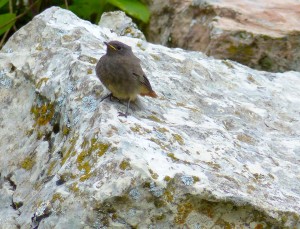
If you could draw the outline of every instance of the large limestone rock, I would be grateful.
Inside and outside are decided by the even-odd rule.
[[[121,36],[125,36],[137,38],[144,40],[146,40],[144,34],[138,29],[137,25],[133,22],[131,18],[126,15],[123,11],[114,11],[112,12],[105,12],[103,13],[99,22],[99,26],[108,28],[118,35]]]
[[[250,1],[246,0],[224,0],[220,1],[210,0],[190,0],[186,1],[176,0],[169,0],[165,1],[155,0],[146,1],[149,5],[151,12],[151,18],[146,35],[149,39],[149,41],[173,47],[180,47],[186,49],[202,51],[209,55],[217,58],[234,60],[254,68],[259,69],[276,72],[280,71],[293,70],[300,71],[300,2],[296,0],[289,0],[285,1],[277,0],[270,0],[262,1],[254,0]]]
[[[119,37],[106,28],[102,28],[79,19],[70,12],[59,8],[51,8],[39,15],[12,36],[0,53],[1,68],[0,81],[0,228],[151,228],[248,228],[283,227],[296,228],[300,226],[300,143],[299,139],[300,119],[300,73],[290,72],[273,74],[254,70],[236,63],[211,59],[200,53],[168,48],[127,37]],[[159,99],[140,98],[130,109],[132,115],[127,118],[117,117],[117,112],[125,109],[125,105],[109,100],[100,103],[100,98],[107,93],[96,76],[94,69],[97,61],[105,52],[104,41],[117,39],[132,46],[154,88],[159,95]]]

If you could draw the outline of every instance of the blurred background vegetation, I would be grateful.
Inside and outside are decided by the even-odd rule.
[[[98,23],[103,12],[111,11],[119,9],[123,11],[139,22],[138,24],[144,24],[148,23],[150,17],[150,13],[147,7],[138,0],[0,0],[0,49],[1,49],[9,37],[21,27],[30,21],[33,17],[51,6],[58,6],[70,10],[83,19],[88,20],[96,24]]]

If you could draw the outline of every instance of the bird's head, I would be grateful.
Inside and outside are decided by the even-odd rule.
[[[107,47],[107,54],[110,55],[116,55],[114,54],[123,55],[128,53],[132,53],[132,51],[131,47],[121,42],[117,41],[111,41],[109,42],[104,42],[104,43]]]

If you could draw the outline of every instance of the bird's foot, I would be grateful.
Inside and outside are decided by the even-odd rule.
[[[126,112],[127,113],[119,112],[118,111],[118,115],[119,117],[123,117],[128,118],[126,117],[130,114]]]

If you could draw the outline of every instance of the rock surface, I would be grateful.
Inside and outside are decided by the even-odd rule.
[[[120,36],[125,36],[142,39],[142,40],[146,40],[144,34],[138,29],[137,25],[133,22],[131,18],[126,15],[123,11],[116,11],[112,12],[105,12],[103,13],[99,22],[99,26],[108,28],[112,30],[115,33]]]
[[[210,0],[203,1],[197,0],[191,0],[187,1],[175,0],[162,1],[158,0],[146,1],[149,5],[151,13],[151,19],[146,35],[149,41],[173,47],[180,47],[186,49],[202,51],[209,55],[217,58],[234,60],[254,68],[275,72],[290,70],[300,71],[300,2],[296,0],[289,0],[285,1],[277,0],[269,0],[263,1],[255,0],[251,1],[245,0],[224,0],[220,1]]]
[[[54,7],[43,12],[12,36],[0,53],[1,68],[0,73],[0,228],[128,228],[132,227],[145,228],[248,228],[283,227],[296,228],[300,226],[300,143],[299,139],[300,121],[300,73],[290,72],[273,74],[254,70],[230,61],[213,60],[200,53],[169,48],[126,37],[119,37],[109,30],[79,19],[69,11]],[[141,98],[129,109],[132,115],[127,118],[117,116],[117,112],[126,107],[118,102],[106,100],[100,103],[100,98],[107,93],[96,76],[94,69],[97,61],[105,52],[104,41],[116,39],[132,46],[135,54],[141,59],[143,67],[154,89],[159,95],[158,99]]]

